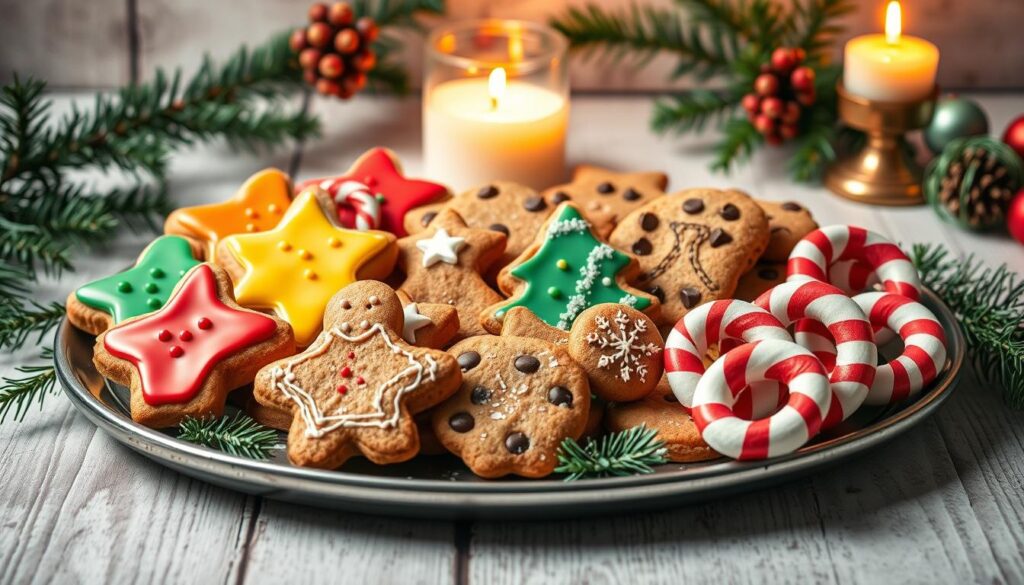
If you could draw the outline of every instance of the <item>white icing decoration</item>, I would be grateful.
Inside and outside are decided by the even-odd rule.
[[[458,263],[458,251],[465,247],[465,238],[459,237],[451,237],[444,228],[437,228],[433,236],[416,242],[416,246],[423,252],[422,267],[429,267],[440,261],[453,265]]]
[[[419,388],[426,376],[431,381],[436,380],[437,364],[429,355],[424,356],[425,364],[417,360],[414,355],[397,346],[391,339],[386,329],[377,322],[372,327],[356,336],[348,336],[335,326],[317,339],[319,345],[287,362],[283,368],[274,367],[270,374],[275,388],[294,402],[305,422],[306,436],[315,438],[340,428],[368,427],[391,428],[397,425],[400,415],[400,401],[403,396]],[[295,383],[293,368],[311,359],[325,354],[337,338],[352,343],[360,343],[377,334],[393,353],[404,355],[408,361],[408,366],[378,386],[375,392],[372,412],[353,414],[344,414],[344,408],[333,414],[324,414],[311,394]],[[392,413],[385,412],[384,396],[386,391],[410,375],[414,376],[412,380],[399,388],[391,401]]]
[[[587,343],[601,349],[610,349],[612,353],[601,353],[597,366],[603,369],[619,363],[619,378],[624,382],[630,382],[634,373],[639,377],[641,382],[646,382],[648,370],[642,358],[661,353],[662,348],[653,343],[639,343],[636,339],[647,331],[647,321],[639,319],[630,324],[629,318],[620,309],[612,322],[603,316],[595,317],[596,330],[587,335]]]
[[[568,330],[575,318],[589,306],[588,298],[599,274],[599,266],[602,261],[613,257],[615,250],[608,245],[601,243],[591,249],[584,266],[580,268],[580,279],[576,282],[575,293],[569,299],[565,311],[559,315],[559,320],[557,327],[563,330]]]
[[[419,311],[416,303],[410,303],[403,308],[404,320],[402,335],[403,339],[409,343],[414,344],[416,340],[416,331],[433,323],[431,319],[421,314]]]
[[[550,240],[564,235],[578,233],[589,232],[590,228],[590,223],[580,218],[572,218],[553,222],[548,229],[547,236]]]
[[[602,280],[602,285],[608,287],[612,286],[612,279],[609,277],[603,277]]]

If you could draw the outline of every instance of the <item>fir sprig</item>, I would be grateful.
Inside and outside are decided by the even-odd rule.
[[[20,347],[30,338],[34,337],[37,343],[41,342],[46,333],[53,329],[65,315],[65,306],[55,302],[45,305],[30,301],[27,303],[16,301],[0,301],[0,351],[9,350]]]
[[[278,432],[262,425],[243,413],[238,413],[233,417],[223,416],[219,418],[208,417],[200,418],[188,417],[179,424],[178,438],[190,442],[226,452],[232,455],[261,460],[267,459],[272,451],[279,448]]]
[[[977,373],[989,382],[1002,387],[1005,399],[1012,408],[1024,408],[1024,280],[1004,265],[994,268],[988,267],[971,255],[964,259],[950,257],[949,251],[940,245],[915,244],[912,249],[912,258],[921,275],[922,282],[942,299],[956,315],[967,343]]]
[[[623,476],[652,473],[652,465],[665,464],[667,451],[662,441],[656,438],[657,431],[641,425],[626,430],[608,434],[597,440],[587,440],[583,446],[572,438],[566,438],[561,444],[557,454],[559,465],[554,471],[566,474],[565,481],[574,481],[584,477]]]
[[[32,403],[37,403],[41,410],[46,396],[54,392],[56,388],[56,373],[52,362],[53,358],[52,350],[48,348],[42,351],[39,359],[44,360],[44,365],[23,366],[16,368],[16,372],[27,375],[23,377],[3,378],[0,382],[0,424],[13,409],[13,417],[17,420],[22,420]]]

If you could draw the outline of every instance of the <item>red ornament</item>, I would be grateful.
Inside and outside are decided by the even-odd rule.
[[[797,62],[795,51],[786,47],[781,47],[774,50],[771,56],[771,64],[774,69],[781,73],[787,72],[791,70],[796,66]]]
[[[1021,158],[1024,158],[1024,115],[1021,115],[1011,122],[1006,129],[1002,137],[1002,141],[1012,148]]]
[[[1011,235],[1020,243],[1024,245],[1024,189],[1020,189],[1011,202],[1007,212],[1007,228]]]
[[[371,46],[379,35],[379,28],[373,19],[368,17],[355,18],[355,10],[350,3],[342,1],[328,5],[319,2],[312,5],[308,13],[310,24],[293,32],[288,42],[292,52],[297,54],[304,81],[313,86],[323,95],[346,99],[363,89],[367,83],[367,74],[377,65],[377,57]]]
[[[762,96],[770,96],[775,94],[778,90],[778,78],[774,75],[770,73],[763,73],[756,78],[754,82],[754,88],[757,93]]]

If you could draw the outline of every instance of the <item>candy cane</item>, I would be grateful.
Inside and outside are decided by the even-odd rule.
[[[343,227],[352,228],[363,231],[378,229],[381,222],[381,214],[380,203],[369,187],[360,182],[351,180],[339,181],[332,179],[327,179],[321,182],[320,186],[332,196],[338,207],[339,219]]]
[[[915,300],[920,297],[921,285],[918,273],[911,262],[899,247],[875,232],[858,227],[843,225],[833,225],[820,228],[809,234],[794,247],[787,264],[788,281],[816,280],[826,282],[830,281],[830,270],[835,263],[847,260],[854,260],[868,267],[886,291],[903,295]],[[870,280],[865,278],[865,284]]]
[[[786,454],[798,449],[819,432],[831,399],[828,379],[823,366],[809,351],[791,342],[771,339],[742,345],[730,351],[710,366],[697,385],[692,412],[693,419],[707,444],[723,455],[743,460],[768,458]],[[739,418],[732,409],[737,396],[747,386],[767,380],[788,386],[789,394],[785,407],[767,418],[750,421]]]
[[[850,416],[863,402],[874,379],[877,360],[877,348],[874,343],[870,323],[860,307],[840,290],[832,285],[813,280],[788,282],[775,286],[755,300],[754,304],[769,311],[786,326],[801,320],[811,319],[822,324],[838,347],[832,367],[828,368],[833,396],[824,427],[829,428]]]

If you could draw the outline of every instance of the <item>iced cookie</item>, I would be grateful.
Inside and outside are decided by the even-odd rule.
[[[415,234],[423,230],[430,225],[433,220],[444,207],[445,203],[452,198],[449,196],[443,200],[418,207],[411,210],[405,215],[404,224],[406,230],[408,234]]]
[[[403,307],[404,324],[401,331],[402,337],[408,343],[421,347],[440,349],[452,342],[459,330],[459,317],[456,309],[450,305],[434,303],[420,303],[414,302],[401,292],[397,291]]]
[[[409,460],[419,451],[419,441],[414,416],[448,398],[459,386],[461,375],[455,359],[442,351],[411,346],[399,336],[404,320],[402,307],[396,294],[385,284],[375,281],[361,281],[345,287],[332,298],[324,317],[324,330],[314,344],[301,353],[266,366],[258,373],[254,386],[254,397],[261,405],[277,410],[291,410],[293,418],[288,437],[288,458],[296,465],[329,469],[337,468],[352,456],[363,455],[378,465]]]
[[[462,383],[457,393],[433,411],[433,428],[438,438],[447,449],[461,458],[474,473],[485,478],[497,478],[511,473],[527,477],[542,477],[551,473],[557,465],[557,448],[566,437],[578,438],[586,427],[590,403],[590,393],[585,374],[563,349],[537,339],[512,337],[478,336],[463,340],[448,350],[455,356],[463,372]]]
[[[95,342],[94,363],[103,376],[130,389],[130,409],[132,419],[148,427],[161,428],[177,425],[186,417],[218,416],[222,414],[228,392],[251,382],[261,367],[275,360],[294,353],[295,347],[290,327],[280,319],[240,307],[233,299],[230,279],[224,271],[210,264],[200,264],[186,274],[163,307],[152,313],[130,319],[104,332]]]
[[[761,260],[776,262],[785,262],[798,242],[818,227],[809,210],[797,203],[789,201],[784,202],[760,200],[755,200],[766,214],[769,224],[770,239],[767,247],[761,256]]]
[[[653,391],[661,377],[663,366],[663,351],[664,341],[653,320],[637,310],[618,304],[599,304],[581,313],[572,326],[567,347],[569,354],[587,373],[592,392],[599,397],[611,401],[628,401],[640,399]]]
[[[502,319],[500,334],[504,336],[529,337],[540,339],[558,345],[566,345],[568,341],[568,332],[551,326],[541,320],[529,309],[525,307],[513,307],[507,311]]]
[[[554,207],[566,201],[573,201],[594,225],[598,234],[607,235],[618,221],[639,207],[658,197],[663,196],[669,178],[662,172],[643,172],[621,173],[590,165],[580,165],[575,169],[572,181],[567,184],[550,188],[544,191],[543,196]]]
[[[67,298],[66,307],[69,322],[76,327],[94,335],[98,335],[112,326],[127,319],[152,312],[165,304],[175,286],[187,271],[199,264],[196,249],[189,240],[178,236],[161,236],[143,250],[133,268],[87,284],[73,291]]]
[[[658,297],[663,303],[660,323],[674,323],[692,308],[706,301],[731,297],[742,274],[751,268],[768,243],[768,224],[764,211],[747,195],[736,190],[692,189],[656,199],[630,214],[620,222],[610,237],[610,243],[617,248],[630,251],[637,257],[641,268],[639,276],[633,281],[635,286]]]

